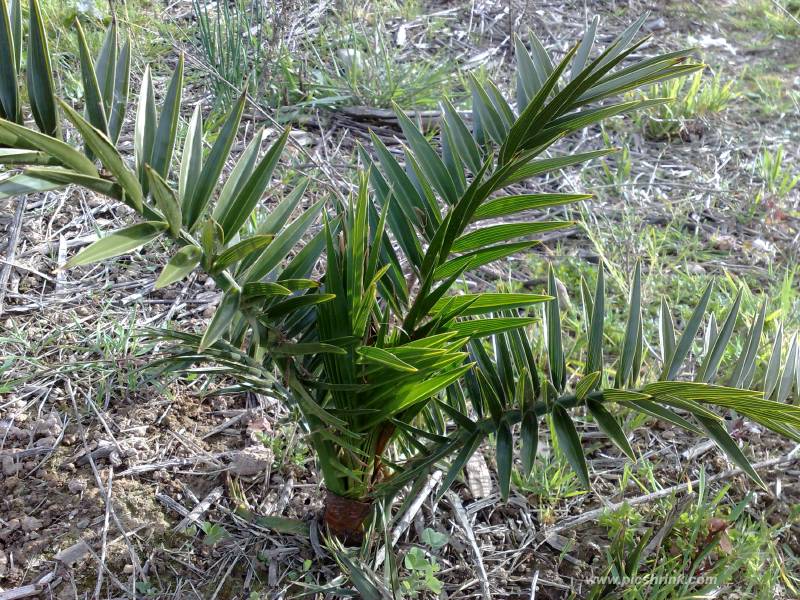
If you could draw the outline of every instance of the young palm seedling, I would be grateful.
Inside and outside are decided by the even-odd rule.
[[[431,144],[399,108],[396,114],[407,142],[401,161],[374,137],[375,158],[362,148],[358,192],[342,205],[313,204],[291,220],[304,192],[302,183],[252,232],[244,227],[265,194],[287,138],[286,132],[262,154],[263,132],[256,133],[224,182],[218,182],[237,133],[246,98],[237,101],[207,154],[203,152],[201,107],[195,109],[177,169],[174,151],[183,68],[179,62],[159,110],[147,72],[138,99],[132,168],[118,150],[99,119],[86,118],[62,101],[57,102],[92,158],[61,141],[7,120],[0,121],[0,140],[13,151],[42,158],[20,176],[31,190],[76,184],[126,203],[144,220],[100,239],[68,261],[67,269],[127,253],[157,239],[173,239],[176,251],[156,281],[158,288],[178,281],[197,268],[210,274],[224,294],[215,314],[201,335],[166,330],[155,334],[174,343],[166,366],[173,369],[213,363],[213,372],[230,375],[240,389],[256,389],[277,397],[299,409],[326,491],[325,520],[331,532],[345,540],[358,539],[375,500],[390,501],[404,486],[417,484],[434,465],[449,461],[448,486],[472,453],[488,438],[496,442],[501,493],[508,495],[516,430],[520,437],[522,469],[529,471],[536,454],[539,421],[549,414],[561,447],[586,487],[591,478],[569,410],[584,406],[625,453],[633,454],[624,432],[607,406],[616,403],[712,436],[736,463],[761,482],[711,407],[730,408],[778,432],[798,439],[800,409],[755,392],[712,384],[736,323],[738,303],[715,336],[696,381],[678,381],[706,311],[708,291],[679,339],[665,326],[662,381],[644,384],[638,381],[643,350],[639,271],[633,280],[626,337],[610,381],[603,358],[604,291],[602,273],[589,307],[588,355],[580,377],[566,363],[553,273],[549,295],[490,292],[455,294],[469,272],[532,247],[532,236],[567,226],[570,222],[530,220],[526,212],[588,199],[585,194],[507,192],[516,183],[610,153],[608,149],[568,154],[547,154],[554,142],[613,116],[659,104],[669,99],[614,101],[628,90],[699,71],[686,50],[647,58],[632,58],[645,40],[634,41],[644,19],[640,19],[600,52],[593,52],[596,24],[556,63],[533,36],[531,53],[519,39],[516,107],[493,85],[472,81],[473,104],[471,126],[445,101],[438,145]],[[528,336],[535,318],[527,311],[534,305],[544,305],[547,370],[538,369]],[[764,317],[754,325],[737,371],[752,372]],[[83,56],[84,86],[91,88],[103,61]],[[5,69],[16,55],[0,34],[0,59]],[[0,184],[3,194],[22,192],[14,176]],[[792,385],[793,362],[780,379]],[[318,233],[307,237],[310,225],[322,222]],[[747,376],[731,379],[734,385],[747,385]],[[321,264],[323,276],[312,277]]]

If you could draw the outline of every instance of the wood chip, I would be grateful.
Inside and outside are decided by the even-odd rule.
[[[465,467],[469,489],[473,498],[478,499],[486,498],[492,494],[492,481],[490,472],[484,456],[481,452],[475,452],[466,464]]]

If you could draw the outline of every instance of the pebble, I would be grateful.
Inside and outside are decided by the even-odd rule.
[[[23,530],[27,532],[39,530],[42,526],[42,521],[32,516],[25,516],[21,521],[21,526]]]
[[[221,396],[216,396],[211,399],[211,406],[213,410],[218,411],[226,410],[228,408],[228,404],[227,399]]]
[[[250,476],[263,473],[271,464],[273,460],[273,452],[268,448],[253,446],[243,450],[231,452],[228,456],[231,462],[229,467],[232,472],[244,476]]]
[[[2,460],[2,469],[4,476],[9,477],[15,475],[20,471],[21,467],[20,463],[16,462],[9,456],[4,456]]]
[[[50,448],[54,447],[57,441],[55,437],[51,436],[41,438],[35,442],[34,447],[46,447]]]
[[[706,275],[706,270],[702,265],[696,264],[692,264],[688,266],[689,274],[694,275]]]
[[[87,486],[87,482],[82,479],[73,479],[69,481],[68,486],[70,493],[74,494],[78,494],[82,493],[86,490]]]

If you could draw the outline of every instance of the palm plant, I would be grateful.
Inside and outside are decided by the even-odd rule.
[[[332,533],[348,541],[358,538],[375,499],[389,500],[441,462],[449,462],[445,490],[472,453],[487,439],[495,439],[501,495],[508,495],[517,430],[523,471],[529,471],[536,455],[539,423],[546,414],[581,481],[589,487],[589,472],[570,410],[585,407],[604,431],[627,455],[633,455],[625,434],[609,407],[615,403],[711,436],[756,482],[760,480],[712,407],[730,408],[781,434],[799,439],[800,409],[784,403],[795,383],[797,352],[769,367],[768,394],[750,391],[764,318],[763,310],[748,333],[744,349],[725,387],[715,384],[738,318],[738,300],[721,327],[708,327],[708,350],[694,381],[678,381],[705,316],[710,290],[704,296],[678,340],[666,304],[662,316],[662,377],[655,383],[638,382],[643,353],[640,270],[633,279],[625,339],[610,380],[603,350],[604,284],[601,270],[594,294],[586,293],[588,355],[579,374],[566,365],[553,271],[548,295],[524,293],[456,293],[468,272],[532,247],[531,235],[571,225],[568,221],[526,221],[525,213],[590,198],[582,193],[510,194],[505,190],[517,182],[608,154],[610,149],[552,156],[546,152],[558,139],[612,117],[670,100],[614,101],[622,93],[699,70],[687,49],[640,60],[631,57],[645,40],[633,41],[644,20],[640,18],[593,59],[596,20],[580,41],[556,64],[533,35],[531,52],[516,39],[518,66],[515,108],[493,83],[472,82],[472,127],[445,101],[438,148],[398,108],[397,115],[406,141],[402,162],[374,137],[375,160],[362,148],[357,193],[343,205],[318,202],[291,219],[306,190],[303,181],[253,230],[246,223],[265,193],[288,136],[287,131],[262,154],[263,130],[254,136],[222,185],[218,183],[238,129],[246,97],[235,103],[208,153],[204,155],[201,108],[195,107],[177,169],[174,151],[184,65],[179,61],[160,110],[156,105],[149,73],[145,72],[135,122],[133,167],[129,166],[87,104],[87,119],[63,102],[57,101],[85,146],[86,153],[9,120],[0,120],[0,137],[10,157],[37,157],[23,173],[0,182],[0,192],[8,195],[75,184],[124,202],[145,220],[106,236],[71,258],[68,268],[124,254],[162,237],[172,239],[176,250],[156,281],[157,288],[174,283],[198,268],[208,273],[224,293],[212,320],[201,334],[159,330],[152,335],[171,341],[171,351],[160,367],[230,375],[234,390],[259,390],[285,401],[299,410],[326,489],[325,520]],[[536,318],[528,310],[539,304],[543,309],[548,368],[539,370],[529,336]],[[84,85],[91,88],[103,61],[83,56]],[[0,47],[2,68],[15,57],[8,44]]]

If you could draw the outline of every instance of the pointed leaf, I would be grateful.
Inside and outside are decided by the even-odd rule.
[[[117,24],[116,19],[112,16],[111,22],[107,28],[105,37],[96,61],[94,63],[94,70],[99,88],[101,92],[102,102],[104,109],[104,113],[107,117],[112,110],[117,62],[118,41],[117,32]]]
[[[754,320],[749,331],[746,344],[744,344],[738,359],[732,376],[730,385],[737,388],[750,387],[752,380],[752,375],[755,369],[756,356],[760,346],[761,337],[766,315],[766,298],[762,303],[761,307],[757,316]]]
[[[588,469],[582,447],[580,439],[573,423],[567,411],[560,405],[557,404],[553,406],[552,415],[552,421],[560,448],[570,465],[576,473],[579,481],[587,491],[591,487],[589,479]]]
[[[180,112],[183,83],[184,57],[182,52],[179,56],[178,63],[170,82],[159,119],[153,142],[153,149],[149,163],[157,173],[166,179],[168,175],[172,160],[176,138],[178,117]]]
[[[454,204],[457,200],[453,181],[439,156],[415,125],[399,107],[395,106],[394,111],[402,130],[418,161],[421,168],[432,185],[450,205]]]
[[[75,18],[75,26],[78,39],[79,55],[82,81],[84,90],[85,104],[85,113],[89,123],[104,134],[108,134],[108,124],[103,102],[103,94],[99,85],[93,61],[79,19]]]
[[[196,184],[192,190],[192,195],[186,200],[185,223],[190,229],[203,214],[216,186],[225,163],[229,156],[230,150],[237,133],[246,98],[246,89],[231,110],[203,166]]]
[[[764,490],[768,490],[766,485],[736,443],[730,436],[723,425],[719,422],[708,418],[696,415],[696,417],[708,434],[714,441],[725,453],[732,462],[743,471],[758,485]]]
[[[266,132],[263,127],[253,137],[243,152],[237,159],[236,163],[227,178],[220,192],[212,217],[219,222],[224,214],[228,209],[233,199],[242,189],[250,177],[257,163],[262,143],[265,137]]]
[[[434,314],[442,312],[445,308],[449,311],[457,311],[461,305],[469,305],[465,311],[460,312],[460,316],[471,316],[525,307],[533,304],[545,302],[553,299],[549,296],[537,294],[487,293],[467,294],[446,297],[436,302],[430,312]]]
[[[0,57],[3,57],[0,61],[0,116],[9,120],[16,122],[20,120],[20,104],[17,59],[17,49],[15,45],[14,33],[6,0],[0,0]],[[15,0],[18,4],[20,0]]]
[[[198,102],[194,109],[188,128],[183,149],[179,178],[179,196],[184,217],[184,224],[186,225],[186,216],[196,183],[199,178],[202,167],[202,144],[203,130],[201,106]]]
[[[68,185],[24,174],[17,174],[0,180],[0,200],[30,194],[50,191],[60,189]]]
[[[684,361],[692,347],[695,337],[705,315],[706,309],[713,287],[713,283],[708,285],[700,302],[694,310],[678,343],[674,354],[668,368],[662,375],[662,379],[674,380],[679,373]]]
[[[640,326],[641,314],[641,265],[637,261],[629,298],[629,310],[625,333],[619,370],[617,376],[617,381],[618,387],[625,386],[631,377],[634,363],[634,357],[636,349]]]
[[[25,174],[31,177],[35,177],[62,186],[73,184],[85,188],[102,195],[118,200],[123,200],[124,196],[123,190],[116,182],[98,177],[94,177],[59,167],[35,167],[26,169]]]
[[[599,372],[602,377],[603,361],[603,344],[605,309],[605,295],[604,268],[601,262],[598,271],[598,275],[592,307],[589,329],[588,344],[586,366],[585,368],[587,373]]]
[[[576,387],[575,395],[577,400],[584,400],[592,390],[594,390],[600,379],[601,374],[598,370],[588,374],[579,381]]]
[[[666,298],[662,297],[660,311],[660,325],[659,334],[661,349],[661,357],[664,370],[672,359],[674,355],[676,343],[674,329],[674,325],[670,309],[668,304]]]
[[[472,218],[473,222],[481,220],[498,218],[528,210],[537,209],[544,209],[569,203],[591,199],[593,196],[589,194],[526,194],[522,195],[505,196],[485,202],[476,210]]]
[[[187,245],[180,249],[170,260],[165,266],[155,283],[154,288],[160,289],[182,279],[190,273],[199,265],[202,254],[202,250],[196,246],[192,245]]]
[[[225,334],[234,318],[239,310],[240,297],[241,295],[239,289],[233,288],[225,293],[210,322],[200,342],[198,351],[202,352],[206,349],[211,346]]]
[[[456,239],[451,248],[451,252],[469,252],[484,249],[492,244],[508,241],[514,239],[567,227],[574,224],[569,221],[544,221],[529,223],[509,223],[485,227],[471,231]]]
[[[143,222],[117,231],[96,241],[80,252],[66,263],[63,268],[68,269],[78,266],[96,262],[121,255],[127,253],[144,245],[161,235],[167,228],[167,224],[162,222]]]
[[[433,279],[438,280],[446,279],[458,273],[468,271],[516,253],[527,249],[539,243],[535,241],[526,241],[507,244],[501,244],[459,256],[448,261],[440,265],[434,272]]]
[[[289,134],[290,130],[287,128],[279,139],[273,144],[237,194],[232,199],[230,203],[220,208],[220,223],[227,239],[235,235],[250,215],[260,200],[271,180],[273,171],[277,165]]]
[[[635,455],[628,439],[618,422],[605,407],[601,403],[594,400],[587,400],[587,406],[592,416],[595,420],[598,426],[621,451],[631,460],[636,460]]]
[[[118,57],[114,73],[114,84],[112,100],[110,109],[108,129],[110,140],[115,143],[118,141],[128,106],[129,95],[131,60],[131,44],[130,39],[127,39],[121,50]]]
[[[706,356],[698,372],[697,380],[710,383],[716,378],[717,371],[734,329],[737,319],[742,296],[742,291],[740,290],[737,295],[734,304],[729,311],[724,323],[713,344]]]
[[[148,165],[145,165],[146,170],[149,182],[149,187],[158,207],[169,224],[171,234],[175,238],[180,237],[182,220],[181,215],[181,210],[174,192],[160,174]]]
[[[12,147],[36,149],[51,155],[64,165],[84,174],[97,177],[98,173],[93,163],[85,155],[69,145],[57,139],[9,121],[0,119],[0,143]]]
[[[497,470],[498,480],[502,501],[507,501],[509,493],[512,468],[513,450],[513,440],[511,430],[507,422],[503,421],[499,425],[497,430],[496,449]]]
[[[157,123],[157,117],[153,84],[150,66],[146,65],[142,80],[136,114],[134,132],[134,154],[136,170],[143,188],[146,184],[146,174],[144,168],[145,164],[151,164]]]
[[[103,164],[115,177],[124,190],[133,207],[141,213],[143,209],[143,191],[135,175],[125,164],[121,156],[109,139],[101,132],[92,126],[76,112],[64,102],[59,100],[60,104],[69,119],[80,133],[87,145]]]
[[[368,346],[362,346],[357,349],[357,353],[362,360],[358,362],[378,364],[403,372],[414,373],[418,372],[417,368],[405,362],[390,352],[381,348]]]
[[[221,271],[243,260],[253,253],[257,252],[266,247],[272,242],[274,236],[270,234],[268,235],[254,235],[242,241],[228,249],[218,256],[214,261],[213,266],[213,270],[217,272]]]
[[[460,336],[467,336],[474,339],[475,338],[484,337],[523,327],[535,322],[535,318],[513,317],[501,318],[481,319],[462,321],[450,324],[447,329],[452,332],[456,332]]]
[[[548,294],[554,298],[545,307],[547,338],[548,364],[550,371],[551,381],[558,392],[563,391],[566,381],[566,369],[562,343],[562,328],[557,286],[554,271],[552,265],[548,267]]]
[[[52,137],[58,137],[60,132],[55,99],[55,88],[46,31],[44,25],[39,0],[30,0],[29,9],[29,23],[27,53],[27,65],[26,70],[29,100],[34,119],[41,132]]]
[[[521,451],[522,473],[524,477],[529,477],[532,471],[538,448],[538,440],[539,430],[538,421],[539,419],[535,412],[530,410],[524,412],[522,416],[520,434],[522,445]]]

